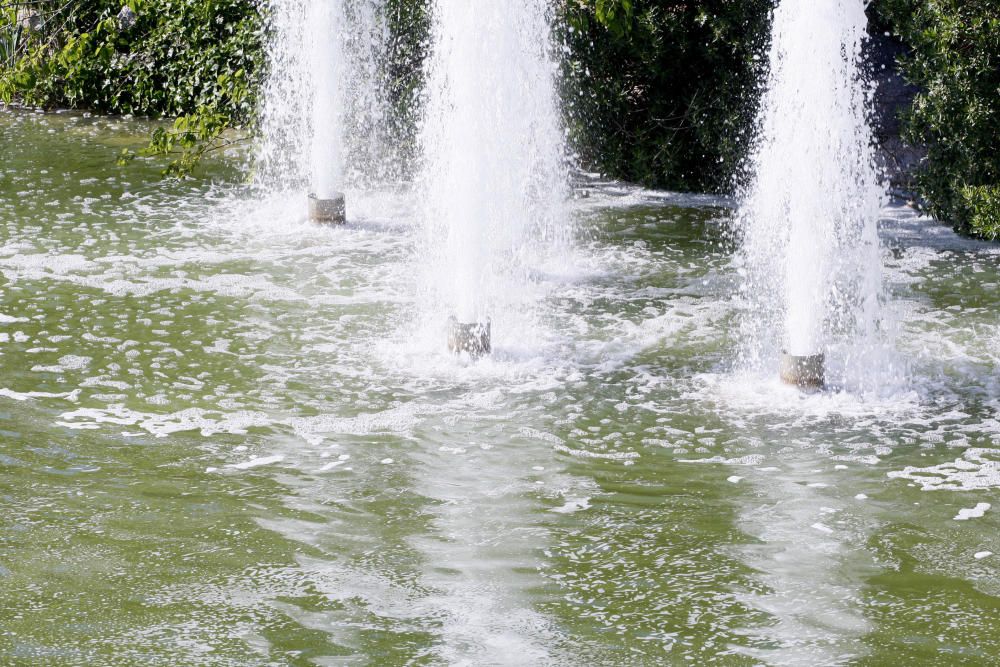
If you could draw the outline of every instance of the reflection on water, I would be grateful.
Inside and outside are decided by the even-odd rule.
[[[0,576],[4,611],[0,663],[57,664],[866,664],[986,662],[1000,651],[996,532],[1000,333],[991,296],[1000,282],[1000,250],[961,240],[899,208],[884,212],[887,276],[900,318],[899,352],[909,367],[909,381],[880,396],[802,395],[769,378],[746,378],[732,371],[739,309],[731,248],[717,242],[726,202],[600,185],[573,210],[580,233],[571,263],[533,267],[531,291],[539,306],[530,328],[498,330],[494,357],[475,364],[448,356],[433,323],[418,320],[415,203],[403,193],[354,193],[353,222],[335,230],[308,225],[298,195],[250,202],[240,188],[201,181],[163,182],[153,161],[114,166],[121,143],[142,140],[143,124],[78,117],[0,114],[0,226]],[[233,174],[221,163],[211,168],[220,179]]]

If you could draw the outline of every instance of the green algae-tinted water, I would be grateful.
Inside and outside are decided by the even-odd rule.
[[[538,276],[538,324],[532,332],[506,331],[497,319],[494,358],[470,365],[411,335],[420,325],[413,285],[417,231],[406,198],[355,193],[355,220],[344,229],[319,229],[301,221],[297,199],[254,202],[236,187],[159,180],[159,166],[146,160],[115,166],[121,146],[143,141],[144,125],[74,116],[0,113],[0,590],[0,665],[801,665],[997,664],[1000,649],[1000,545],[996,517],[1000,509],[1000,325],[996,313],[1000,250],[960,240],[903,210],[887,209],[883,232],[906,381],[875,395],[807,395],[734,371],[737,308],[730,247],[716,242],[724,209],[672,206],[672,198],[634,191],[626,198],[600,192],[574,210],[580,237],[568,270]],[[232,169],[216,164],[213,175],[232,179]]]

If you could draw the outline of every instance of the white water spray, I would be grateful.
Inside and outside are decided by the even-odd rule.
[[[493,318],[495,326],[509,313],[525,306],[525,282],[540,258],[564,241],[567,233],[563,211],[567,185],[563,133],[555,89],[556,67],[550,55],[550,28],[545,0],[517,0],[511,4],[490,0],[437,0],[434,7],[433,51],[429,62],[427,108],[422,132],[424,204],[428,285],[435,317],[442,320],[452,313],[465,323]]]
[[[840,342],[845,364],[858,363],[878,345],[882,300],[881,261],[876,222],[886,193],[875,168],[872,137],[866,114],[868,91],[859,64],[867,23],[864,0],[783,0],[775,11],[770,58],[771,69],[759,127],[760,138],[751,162],[755,178],[740,212],[743,233],[744,295],[750,309],[745,325],[749,366],[773,372],[780,347],[796,357],[823,354]]]
[[[342,192],[344,187],[343,134],[343,89],[346,82],[343,41],[344,14],[340,1],[313,0],[310,4],[307,21],[307,45],[310,56],[310,67],[312,99],[311,181],[313,193],[320,199],[330,199]]]
[[[263,95],[261,142],[257,157],[258,182],[264,189],[275,191],[313,192],[322,200],[348,189],[372,187],[370,174],[382,171],[375,161],[387,159],[391,152],[374,145],[381,136],[376,132],[385,113],[385,96],[377,62],[387,43],[382,0],[269,0],[268,78]]]

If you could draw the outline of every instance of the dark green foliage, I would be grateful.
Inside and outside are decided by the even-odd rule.
[[[208,107],[224,112],[238,122],[248,121],[254,108],[252,91],[262,60],[260,16],[254,4],[245,0],[130,0],[126,3],[104,0],[46,0],[43,4],[45,22],[16,66],[0,77],[0,94],[6,101],[18,96],[27,104],[45,106],[64,105],[87,108],[98,112],[176,116]],[[124,5],[136,13],[136,24],[126,28],[115,18]]]
[[[878,13],[910,47],[911,52],[902,63],[907,78],[922,89],[906,119],[908,139],[928,148],[927,163],[918,178],[919,191],[935,216],[954,225],[957,230],[993,239],[1000,237],[1000,69],[1000,13],[995,0],[882,0],[877,5]]]
[[[232,140],[224,138],[226,130],[248,126],[253,120],[263,63],[262,18],[255,2],[245,0],[43,0],[16,4],[6,18],[7,31],[18,36],[17,52],[0,69],[0,100],[34,106],[83,108],[103,113],[180,117],[173,126],[158,130],[149,149],[151,153],[181,154],[171,169],[185,172],[203,152],[228,145]],[[28,30],[9,20],[29,8],[39,11],[38,29]],[[134,23],[117,18],[124,6],[135,15]]]
[[[956,207],[956,219],[963,221],[966,229],[977,235],[990,240],[1000,239],[1000,186],[994,185],[973,186],[967,185],[961,187],[959,201]]]
[[[570,0],[563,7],[565,29],[562,36],[571,52],[566,61],[565,98],[570,107],[571,128],[583,161],[617,177],[660,187],[690,190],[727,190],[742,163],[751,137],[766,52],[772,0]]]

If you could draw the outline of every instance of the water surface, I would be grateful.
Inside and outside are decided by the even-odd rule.
[[[881,229],[906,380],[875,395],[801,395],[769,378],[747,377],[733,370],[739,311],[731,247],[717,241],[728,211],[709,197],[680,197],[608,185],[574,206],[578,239],[570,262],[539,268],[529,289],[538,306],[513,328],[496,321],[495,357],[475,364],[453,359],[437,343],[440,325],[422,320],[413,278],[420,262],[413,204],[405,194],[353,193],[352,223],[336,230],[311,226],[298,196],[255,201],[234,182],[236,168],[218,162],[198,181],[162,181],[155,161],[114,164],[121,147],[141,144],[148,125],[80,116],[2,113],[0,117],[0,632],[0,663],[16,665],[610,665],[991,664],[1000,653],[1000,582],[996,512],[1000,510],[1000,327],[995,316],[1000,257],[997,247],[964,241],[904,209],[886,209]]]

